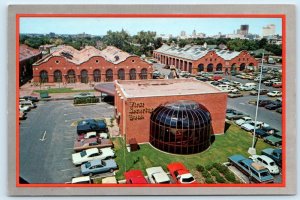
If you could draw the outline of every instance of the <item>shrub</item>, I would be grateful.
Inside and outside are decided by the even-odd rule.
[[[211,177],[207,177],[206,179],[205,177],[205,182],[209,184],[212,183],[214,183],[213,179]]]
[[[201,172],[204,178],[211,177],[211,176],[207,170],[204,170]]]
[[[211,171],[211,175],[216,177],[219,176],[220,176],[218,171],[216,169],[212,169]]]
[[[216,177],[216,181],[219,183],[225,183],[226,181],[222,176],[219,175]]]
[[[220,173],[225,174],[227,172],[229,172],[229,169],[225,166],[219,163],[215,166],[214,166]]]
[[[201,165],[197,165],[196,167],[197,171],[202,172],[206,169]]]
[[[235,182],[236,180],[236,179],[233,173],[232,173],[228,171],[228,173],[227,171],[224,175],[226,179],[230,182]]]
[[[209,171],[213,168],[213,165],[211,164],[207,165],[206,164],[205,169]]]

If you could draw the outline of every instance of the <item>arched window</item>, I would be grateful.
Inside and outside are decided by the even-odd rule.
[[[106,72],[106,81],[108,82],[112,82],[113,80],[113,70],[112,69],[108,69]]]
[[[240,71],[246,70],[245,69],[245,63],[242,63],[240,66]]]
[[[125,80],[125,73],[124,69],[119,69],[118,72],[118,79],[123,80]]]
[[[88,71],[86,70],[82,70],[81,73],[81,83],[88,83]]]
[[[237,67],[236,63],[233,63],[231,66],[231,71],[236,71]]]
[[[129,76],[130,80],[136,80],[136,69],[130,69],[129,75],[130,77]]]
[[[213,72],[213,64],[211,62],[207,67],[207,72]]]
[[[143,68],[141,71],[140,78],[143,79],[147,79],[147,69]]]
[[[56,70],[55,72],[54,70],[54,82],[62,82],[62,72],[60,70]]]
[[[40,82],[43,83],[47,83],[48,81],[48,72],[44,70],[40,72]]]
[[[198,72],[204,71],[204,64],[199,64],[198,67]]]
[[[220,62],[216,67],[216,71],[222,71],[222,64]]]
[[[95,69],[97,70],[94,70],[93,74],[94,80],[94,82],[100,82],[101,80],[101,73],[99,69]]]
[[[69,70],[67,73],[67,82],[70,83],[75,83],[76,81],[75,71],[73,70]]]

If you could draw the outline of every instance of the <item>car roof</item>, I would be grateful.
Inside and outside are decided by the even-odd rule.
[[[78,177],[72,178],[72,181],[70,182],[74,183],[88,181],[90,181],[90,176],[80,176],[82,177]]]
[[[89,161],[92,167],[93,166],[98,165],[98,164],[102,164],[102,160],[100,159],[95,159],[90,161]]]
[[[150,175],[154,173],[161,173],[161,172],[165,173],[162,167],[160,166],[156,167],[154,167],[148,168],[147,167],[146,172]]]
[[[91,148],[86,150],[85,150],[87,154],[99,153],[97,152],[99,152],[98,148]]]

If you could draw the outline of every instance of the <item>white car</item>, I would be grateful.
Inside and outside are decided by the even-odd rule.
[[[115,152],[113,151],[111,147],[107,147],[109,148],[101,148],[103,149],[93,148],[82,151],[81,152],[72,154],[72,161],[74,165],[80,165],[86,162],[96,159],[104,159],[111,158],[115,156]]]
[[[160,167],[155,167],[147,168],[146,171],[148,178],[150,182],[150,183],[165,184],[169,184],[171,181],[169,177],[166,172],[162,169],[162,167],[158,166]]]
[[[238,86],[238,89],[242,91],[248,91],[253,90],[257,87],[253,85],[245,85],[247,84]]]
[[[97,133],[93,131],[94,132],[88,132],[84,135],[84,139],[86,139],[93,138],[97,136]],[[103,133],[99,133],[99,137],[102,139],[108,139],[108,133],[101,132]]]
[[[30,107],[28,106],[23,105],[19,105],[19,110],[22,112],[26,112],[30,111]]]
[[[279,96],[277,97],[282,96],[282,92],[280,91],[273,91],[266,94],[271,97],[276,97]]]
[[[279,174],[280,172],[279,168],[274,161],[270,158],[264,155],[253,155],[248,158],[252,159],[255,163],[257,163],[263,166],[269,170],[271,174]]]
[[[251,131],[250,132],[254,131],[255,125],[255,121],[251,121],[251,122],[243,124],[242,126],[241,124],[241,128],[247,131]],[[265,122],[257,121],[256,125],[256,129],[258,129],[262,127],[269,127],[269,124],[263,123]]]
[[[239,126],[243,125],[243,124],[251,122],[253,120],[249,117],[242,117],[242,118],[235,121],[235,125],[236,124]]]

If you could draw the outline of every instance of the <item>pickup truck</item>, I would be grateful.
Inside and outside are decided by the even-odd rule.
[[[273,183],[274,181],[274,177],[270,174],[269,170],[262,166],[256,163],[252,160],[244,157],[244,156],[237,154],[229,157],[228,156],[228,161],[234,166],[238,169],[244,174],[248,177],[250,182],[259,183]]]
[[[282,165],[282,149],[278,149],[268,148],[267,149],[263,149],[261,152],[262,155],[265,155],[269,157],[275,161],[277,165],[281,167]]]

